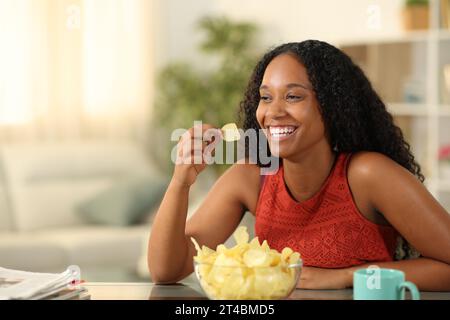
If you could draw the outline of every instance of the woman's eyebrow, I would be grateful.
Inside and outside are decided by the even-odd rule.
[[[300,87],[307,90],[311,90],[312,88],[309,86],[303,84],[297,83],[290,83],[286,85],[286,88],[291,89],[289,88]],[[260,86],[260,90],[270,89],[269,88],[269,86],[264,84]]]

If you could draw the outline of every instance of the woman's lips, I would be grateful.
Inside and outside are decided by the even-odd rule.
[[[296,126],[269,126],[268,128],[268,132],[271,140],[275,140],[280,141],[285,140],[291,137],[296,131],[298,127]]]

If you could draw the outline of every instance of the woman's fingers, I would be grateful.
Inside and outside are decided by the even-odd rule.
[[[204,151],[208,144],[205,142],[200,141],[199,143],[195,143],[192,141],[187,140],[189,141],[184,141],[179,147],[179,158],[181,158],[183,164],[199,164],[203,163]]]
[[[205,124],[200,127],[194,127],[189,129],[181,138],[178,144],[178,155],[180,159],[177,159],[177,163],[180,162],[184,164],[195,164],[212,163],[215,147],[222,137],[220,130],[215,128],[210,125]]]

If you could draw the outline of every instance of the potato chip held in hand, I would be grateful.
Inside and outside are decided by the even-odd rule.
[[[225,125],[221,128],[222,131],[224,140],[228,142],[236,141],[240,139],[240,135],[239,130],[236,124],[234,123],[230,123]]]

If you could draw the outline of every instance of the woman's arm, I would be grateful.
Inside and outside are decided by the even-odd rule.
[[[387,262],[378,262],[340,269],[329,269],[309,267],[303,268],[300,281],[299,279],[298,288],[305,289],[338,289],[351,288],[353,285],[353,274],[356,270],[372,266],[376,266],[382,268],[389,268],[404,271],[406,280],[415,283],[420,290],[427,291],[450,291],[450,265],[439,261],[427,258],[418,258],[416,259]]]
[[[173,182],[170,185],[155,218],[150,236],[148,252],[148,262],[152,281],[158,283],[174,283],[184,278],[193,272],[193,258],[196,254],[196,250],[190,238],[194,237],[200,245],[205,245],[211,248],[215,249],[217,245],[224,243],[240,223],[244,213],[244,207],[248,208],[249,201],[256,204],[257,194],[253,196],[251,190],[258,190],[256,185],[253,189],[252,184],[259,183],[259,170],[256,166],[235,164],[221,176],[209,192],[201,205],[186,223],[189,189]],[[248,196],[250,190],[250,200]]]
[[[148,251],[147,258],[149,270],[153,281],[158,282],[172,281],[182,270],[187,256],[190,250],[189,241],[184,234],[185,225],[188,208],[189,191],[191,186],[195,181],[199,173],[204,170],[206,165],[201,160],[199,164],[194,162],[194,152],[203,154],[204,145],[202,141],[195,141],[194,132],[198,134],[199,128],[192,128],[182,136],[177,146],[177,161],[172,179],[167,189],[154,220],[148,246]],[[202,137],[205,131],[212,127],[208,125],[201,128],[200,132]]]
[[[368,264],[347,269],[346,282],[348,287],[353,286],[353,272],[359,269],[375,265],[381,268],[389,268],[404,271],[406,280],[415,283],[420,290],[427,291],[450,291],[450,266],[449,264],[432,259],[426,258],[418,258],[416,259]]]
[[[188,243],[189,240],[185,237],[184,231],[188,207],[189,187],[175,180],[173,178],[168,187],[154,220],[148,246],[148,265],[152,280],[155,282],[166,282],[178,277],[181,272],[190,249]]]
[[[253,165],[235,164],[220,177],[208,194],[200,207],[186,223],[190,185],[194,183],[197,173],[204,169],[205,165],[203,163],[200,167],[194,168],[183,165],[176,165],[175,172],[153,222],[148,248],[148,265],[152,280],[156,283],[174,283],[184,278],[193,272],[193,257],[197,253],[190,239],[193,236],[200,244],[213,248],[226,241],[238,225],[244,213],[244,207],[252,209],[249,205],[256,202],[259,182],[259,169]],[[194,170],[188,179],[187,169]]]
[[[405,271],[407,278],[415,283],[423,290],[450,290],[450,215],[434,198],[420,181],[408,171],[387,157],[378,153],[367,152],[356,155],[352,162],[353,174],[358,176],[357,182],[360,186],[364,184],[369,204],[374,210],[382,213],[384,217],[410,244],[420,252],[423,257],[420,259],[381,263],[379,265],[385,267],[391,267]]]
[[[353,156],[349,167],[348,176],[351,183],[355,201],[359,203],[359,208],[375,210],[382,213],[385,219],[412,245],[422,254],[422,258],[389,262],[378,262],[341,269],[329,269],[305,267],[302,272],[298,287],[306,289],[340,289],[353,286],[353,272],[359,269],[374,265],[384,268],[391,268],[400,270],[405,272],[406,280],[414,282],[420,290],[431,291],[450,291],[450,216],[446,211],[411,173],[390,159],[378,153],[362,152]]]

